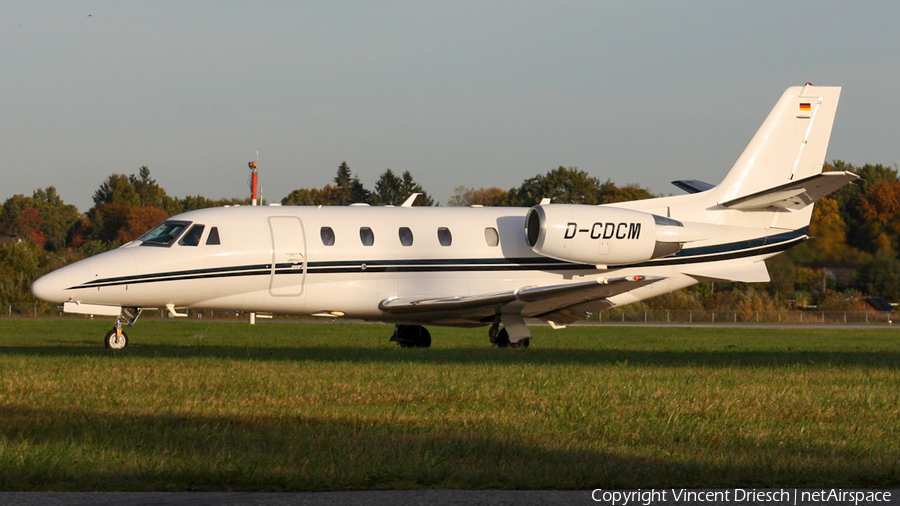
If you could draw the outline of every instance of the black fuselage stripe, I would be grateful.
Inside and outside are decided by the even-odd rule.
[[[126,276],[93,280],[84,284],[91,286],[119,281],[130,281],[151,278],[163,278],[177,276],[181,276],[198,275],[212,273],[218,274],[231,271],[253,271],[263,269],[270,273],[271,268],[271,264],[257,264],[259,265],[239,266],[201,269],[171,272],[165,273],[158,273]],[[151,279],[154,281],[159,279]]]
[[[544,258],[518,258],[514,259],[497,258],[491,259],[379,260],[369,262],[349,261],[332,261],[310,262],[305,270],[294,268],[298,263],[276,263],[274,274],[281,275],[315,274],[372,273],[478,272],[525,271],[597,271],[597,267],[587,264],[579,264]],[[95,280],[68,289],[80,289],[171,281],[272,275],[272,264],[257,264],[257,265],[202,269],[118,277]],[[776,253],[785,250],[807,238],[804,233],[793,232],[767,238],[781,237],[787,239],[774,244],[744,248],[738,251],[718,252],[719,247],[696,248],[692,251],[702,250],[706,253],[688,256],[678,255],[634,264],[616,265],[616,269],[627,268],[665,266],[727,260]],[[747,241],[736,244],[746,245],[752,241]]]

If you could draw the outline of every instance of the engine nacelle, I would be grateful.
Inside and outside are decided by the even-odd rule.
[[[672,219],[640,211],[619,208],[583,205],[550,204],[536,206],[529,210],[525,222],[525,233],[527,243],[535,253],[555,259],[601,266],[637,263],[677,253],[685,243],[706,238],[705,234],[684,228],[682,223]]]

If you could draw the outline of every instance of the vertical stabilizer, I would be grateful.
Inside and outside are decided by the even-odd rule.
[[[821,173],[840,94],[841,87],[821,87],[807,84],[801,87],[791,87],[786,90],[724,179],[714,190],[718,202],[729,201]]]

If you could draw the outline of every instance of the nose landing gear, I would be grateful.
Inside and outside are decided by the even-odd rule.
[[[106,348],[115,349],[122,349],[126,347],[128,343],[128,338],[126,333],[122,329],[121,322],[117,320],[115,327],[106,334],[104,340],[104,344]]]
[[[104,340],[104,347],[117,350],[124,349],[128,344],[128,335],[122,330],[123,317],[119,315],[116,319],[113,329],[106,333]],[[123,312],[128,322],[127,327],[132,327],[140,316],[143,310],[142,308],[123,308]]]

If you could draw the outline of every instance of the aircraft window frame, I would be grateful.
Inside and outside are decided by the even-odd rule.
[[[370,227],[360,227],[359,233],[360,235],[360,240],[363,246],[368,246],[366,247],[374,246],[375,238],[374,233]]]
[[[186,233],[184,233],[178,241],[179,246],[187,246],[194,247],[199,246],[206,226],[202,224],[195,224],[190,227]]]
[[[335,234],[332,228],[327,226],[320,227],[320,236],[323,246],[334,246],[336,238]]]
[[[162,247],[171,247],[189,227],[192,222],[175,220],[166,220],[141,236],[136,240],[141,241],[141,246]],[[160,238],[165,232],[167,239],[162,241]]]
[[[412,246],[414,242],[414,235],[410,228],[406,227],[400,227],[398,230],[398,235],[401,245],[407,247]]]
[[[221,245],[221,240],[220,236],[218,232],[218,226],[211,226],[209,233],[206,240],[205,245]]]
[[[485,227],[484,232],[485,241],[489,247],[495,247],[499,246],[500,242],[500,238],[499,233],[497,229],[493,227]]]
[[[438,240],[441,246],[448,247],[452,245],[452,234],[448,227],[439,227],[437,231]]]

